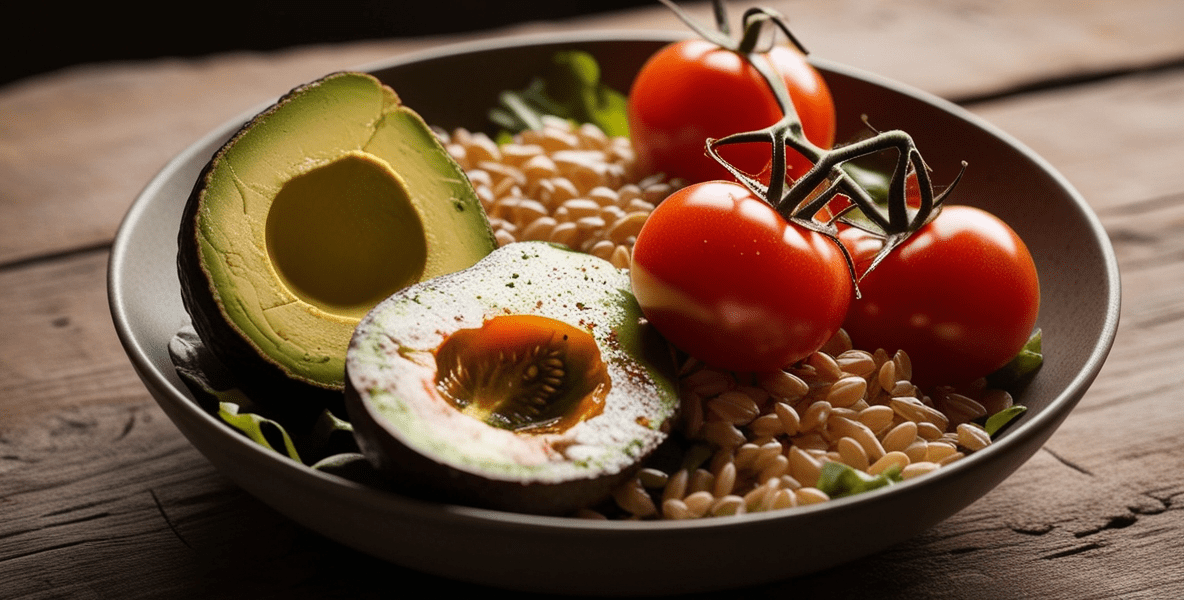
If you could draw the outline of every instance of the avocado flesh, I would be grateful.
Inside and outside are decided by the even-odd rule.
[[[470,269],[411,286],[379,304],[359,323],[347,355],[345,404],[363,455],[394,481],[407,482],[404,490],[468,504],[528,513],[566,514],[604,499],[664,440],[679,404],[672,359],[657,334],[642,321],[642,314],[629,289],[629,276],[601,259],[541,242],[520,242],[501,247]],[[487,391],[534,376],[531,365],[547,365],[544,359],[521,357],[536,346],[553,353],[562,370],[534,422],[509,423],[515,413],[499,406],[471,410],[463,404]],[[450,374],[458,362],[485,386],[450,384]],[[490,411],[508,422],[490,424]],[[507,323],[504,333],[492,331],[499,322]],[[550,344],[548,328],[559,333]],[[521,383],[507,394],[528,389]]]
[[[242,127],[208,162],[188,200],[179,237],[178,267],[185,303],[200,336],[220,359],[257,388],[276,395],[327,392],[339,394],[344,384],[344,354],[357,321],[376,303],[408,284],[469,267],[497,247],[486,217],[468,179],[418,115],[400,102],[394,91],[366,73],[336,73],[293,90]]]

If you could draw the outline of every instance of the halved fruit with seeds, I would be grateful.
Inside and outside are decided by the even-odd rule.
[[[456,409],[491,426],[522,433],[560,433],[580,422],[602,413],[612,383],[595,341],[590,333],[559,320],[537,315],[505,315],[492,318],[476,329],[462,329],[450,335],[437,351],[437,391]]]
[[[396,482],[413,482],[411,492],[431,491],[453,501],[522,512],[564,514],[605,499],[665,438],[678,405],[672,358],[663,341],[645,322],[629,288],[628,275],[604,260],[541,242],[522,242],[501,247],[470,269],[411,286],[379,304],[359,324],[346,357],[346,406],[363,454]]]

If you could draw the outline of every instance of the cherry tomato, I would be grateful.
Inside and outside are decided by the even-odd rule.
[[[630,132],[639,159],[649,172],[661,172],[693,182],[733,178],[728,172],[706,153],[706,139],[761,129],[781,120],[782,114],[768,85],[756,69],[740,54],[703,39],[690,39],[668,45],[651,57],[635,78],[628,100]],[[765,55],[785,81],[807,138],[817,146],[828,148],[833,144],[835,132],[835,109],[829,89],[821,76],[800,51],[787,45],[776,45]],[[746,143],[718,147],[719,154],[745,173],[756,175],[766,165],[771,151],[768,143]],[[791,150],[788,157],[793,172],[804,173],[812,163]]]
[[[1040,302],[1039,282],[1033,259],[1019,236],[1001,220],[987,212],[970,206],[946,205],[935,219],[921,228],[863,278],[859,285],[862,297],[852,301],[844,327],[857,347],[869,349],[882,348],[891,353],[903,348],[912,361],[914,382],[921,385],[966,383],[997,370],[1019,352],[1034,329]],[[839,234],[861,273],[882,245],[858,229],[845,229]]]
[[[716,181],[696,184],[675,192],[656,207],[636,238],[631,271],[633,290],[647,319],[676,347],[713,366],[740,371],[770,371],[803,359],[823,345],[841,326],[854,290],[840,247],[824,236],[787,222],[770,205],[737,183]]]

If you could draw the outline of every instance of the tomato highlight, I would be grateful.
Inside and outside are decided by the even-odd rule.
[[[937,217],[916,231],[859,281],[861,297],[852,302],[843,327],[858,347],[903,350],[912,358],[915,384],[965,384],[1001,368],[1023,348],[1035,326],[1040,304],[1039,282],[1034,262],[1025,244],[1009,226],[987,211],[970,206],[944,205]],[[855,228],[841,230],[840,238],[852,256],[860,274],[882,246],[874,237]]]
[[[841,327],[854,291],[846,262],[838,245],[825,236],[787,221],[768,204],[740,184],[716,180],[693,185],[674,193],[655,208],[638,235],[634,248],[631,274],[633,291],[647,319],[677,348],[713,366],[738,371],[767,371],[783,368],[808,356],[822,346]]]
[[[634,147],[640,161],[650,172],[662,172],[692,183],[718,179],[732,180],[731,174],[706,153],[706,140],[768,127],[781,119],[783,114],[769,85],[744,54],[703,39],[689,39],[668,45],[651,57],[635,78],[628,99],[628,120]],[[830,91],[821,75],[796,48],[781,43],[755,57],[769,62],[775,72],[784,80],[807,139],[819,147],[828,148],[833,145],[836,125],[835,110]],[[755,176],[765,167],[769,157],[769,144],[745,143],[719,148],[720,156],[744,172]],[[789,170],[799,175],[809,169],[813,163],[792,149],[788,154]]]

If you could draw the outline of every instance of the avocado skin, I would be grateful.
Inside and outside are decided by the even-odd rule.
[[[506,511],[548,515],[566,515],[608,499],[613,489],[630,478],[667,438],[679,406],[674,359],[662,337],[642,319],[640,309],[629,291],[627,273],[598,258],[543,242],[518,242],[500,248],[472,268],[406,288],[380,304],[360,324],[351,343],[346,369],[345,406],[361,451],[404,494]],[[535,468],[468,460],[474,430],[492,428],[463,415],[446,423],[412,417],[403,421],[399,416],[414,413],[405,406],[428,398],[415,393],[434,389],[435,367],[424,369],[425,359],[450,333],[463,328],[479,327],[484,320],[505,314],[538,314],[592,330],[613,383],[603,414],[576,425],[571,432],[634,428],[628,435],[572,434],[581,439],[609,439],[606,451],[588,467],[572,467],[573,459]],[[563,434],[527,435],[527,439],[544,446]],[[443,432],[443,442],[435,437],[425,442],[424,430]],[[600,289],[598,296],[589,296],[588,289]],[[597,315],[612,315],[600,323]],[[392,332],[383,323],[396,323]],[[497,433],[503,439],[515,434]],[[589,315],[582,324],[579,315]]]
[[[376,415],[358,407],[364,402],[347,386],[345,393],[345,406],[363,455],[391,486],[394,492],[427,500],[521,513],[554,516],[569,516],[581,508],[592,507],[608,499],[613,489],[624,483],[640,469],[644,456],[631,466],[614,474],[547,484],[535,482],[488,479],[480,474],[462,470],[437,462],[399,442]]]
[[[240,127],[203,167],[186,202],[179,230],[177,264],[183,303],[195,330],[214,355],[231,370],[239,380],[239,385],[248,395],[262,402],[287,407],[299,412],[315,412],[326,407],[343,416],[341,380],[334,383],[297,375],[263,350],[257,342],[229,321],[209,268],[203,262],[199,224],[200,214],[205,211],[202,196],[219,164],[235,144],[293,100],[309,94],[337,79],[363,79],[383,88],[405,120],[422,131],[418,142],[424,145],[437,142],[419,116],[399,102],[398,97],[369,74],[353,72],[338,72],[294,88]],[[458,264],[452,270],[471,264],[497,246],[486,216],[475,193],[438,200],[446,202],[471,223],[465,252],[473,253],[473,258]],[[440,145],[424,152],[453,170],[444,175],[471,189],[460,168]],[[428,273],[424,276],[433,276],[440,273]]]
[[[339,415],[345,414],[340,389],[327,388],[308,381],[292,379],[275,361],[270,359],[254,344],[227,325],[206,271],[201,261],[196,230],[197,215],[201,206],[199,196],[220,156],[268,113],[257,115],[240,127],[203,167],[191,191],[183,211],[178,238],[177,264],[183,304],[198,335],[218,360],[234,374],[241,389],[249,396],[272,406],[287,406],[289,410],[306,416],[326,406]],[[275,107],[319,84],[313,82],[294,88],[278,100]]]

